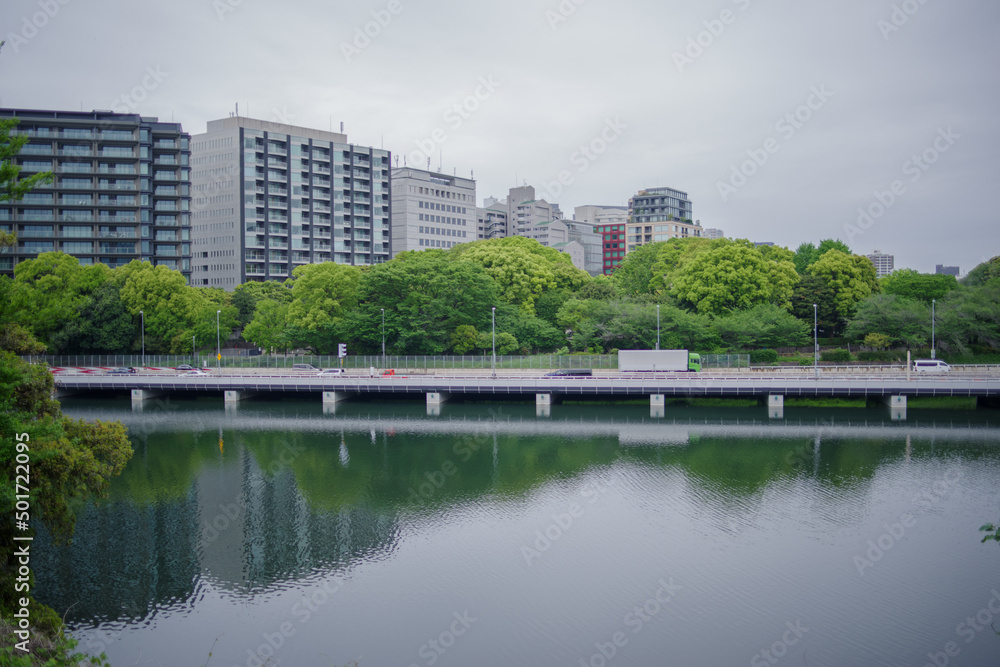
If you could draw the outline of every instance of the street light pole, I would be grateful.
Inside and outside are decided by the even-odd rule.
[[[194,334],[192,337],[192,360],[193,358],[192,366],[198,366],[196,352],[196,337]]]
[[[936,360],[936,351],[935,328],[936,322],[935,311],[936,299],[932,299],[932,339],[931,358]]]
[[[819,357],[818,348],[818,308],[817,304],[813,304],[814,308],[814,376],[818,381],[818,355]]]
[[[386,365],[385,354],[385,325],[384,308],[381,308],[382,322],[382,363],[383,369]]]
[[[657,323],[657,331],[656,350],[660,350],[660,305],[658,304],[656,305]]]
[[[496,339],[495,332],[495,315],[496,307],[492,307],[492,361],[491,365],[492,371],[492,375],[495,379],[496,375],[496,354],[495,343]]]
[[[219,317],[220,319],[221,310],[217,310],[217,367],[218,375],[221,376],[221,343],[220,324]]]
[[[144,311],[140,310],[141,321],[142,353],[142,367],[144,368],[146,364],[145,358],[144,343]]]

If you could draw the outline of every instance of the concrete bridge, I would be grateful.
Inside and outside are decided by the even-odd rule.
[[[324,405],[334,409],[335,403],[357,396],[408,396],[424,398],[431,413],[452,397],[511,398],[534,399],[539,414],[548,414],[551,404],[563,398],[622,399],[648,396],[653,416],[672,398],[753,398],[767,402],[772,417],[781,417],[785,397],[843,397],[873,399],[886,402],[904,419],[908,397],[974,397],[993,401],[1000,397],[1000,375],[988,370],[931,376],[912,374],[900,370],[866,374],[824,372],[815,377],[810,369],[761,373],[606,373],[589,377],[556,377],[506,374],[493,377],[488,370],[477,375],[345,376],[237,374],[211,374],[203,376],[140,373],[131,375],[60,374],[56,379],[57,397],[80,392],[130,392],[135,406],[150,398],[178,392],[223,395],[228,405],[258,394],[321,394]]]

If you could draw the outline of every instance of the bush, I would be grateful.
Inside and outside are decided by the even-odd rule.
[[[800,366],[810,366],[814,365],[814,359],[802,359],[799,363]]]
[[[848,349],[838,349],[830,350],[821,352],[820,359],[826,362],[847,362],[852,361],[853,358]]]
[[[750,351],[751,363],[758,363],[763,364],[776,362],[778,360],[779,356],[776,350],[770,349],[766,349],[762,350]]]

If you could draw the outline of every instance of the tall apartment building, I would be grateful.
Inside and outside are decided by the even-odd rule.
[[[17,232],[17,246],[0,254],[0,273],[12,274],[14,265],[44,252],[59,251],[75,256],[82,264],[102,263],[115,268],[136,259],[177,269],[190,279],[190,137],[178,123],[160,122],[157,118],[103,111],[82,112],[44,110],[0,109],[0,117],[20,119],[16,131],[30,137],[14,162],[21,167],[21,175],[52,171],[53,181],[35,188],[20,201],[0,203],[0,229]]]
[[[508,211],[506,201],[499,201],[493,198],[486,198],[485,207],[477,207],[477,238],[481,240],[485,239],[502,238],[507,237],[508,221]]]
[[[960,267],[954,266],[936,265],[935,274],[951,275],[957,277],[959,276],[960,272]]]
[[[875,250],[874,253],[867,255],[867,258],[875,265],[877,277],[881,277],[886,276],[892,273],[894,269],[894,255],[882,254],[880,250]]]
[[[206,133],[192,136],[193,243],[192,285],[217,286],[230,290],[249,280],[285,280],[296,266],[329,261],[353,265],[369,265],[389,260],[391,249],[390,226],[391,212],[390,155],[388,151],[348,144],[344,134],[237,116],[208,122]]]
[[[392,187],[392,197],[391,232],[393,257],[402,251],[432,248],[449,248],[457,244],[474,241],[478,239],[476,196],[476,184],[474,180],[408,167],[391,169]]]
[[[574,220],[588,223],[594,226],[594,231],[601,236],[602,247],[600,272],[606,275],[610,275],[624,257],[626,249],[625,240],[625,228],[628,218],[628,208],[623,206],[606,206],[586,205],[575,207],[574,212]]]
[[[702,235],[705,238],[713,240],[723,238],[725,238],[725,234],[722,229],[714,228],[707,228],[703,230]]]
[[[524,236],[538,240],[541,245],[569,253],[573,262],[574,266],[595,276],[602,272],[602,236],[595,232],[594,225],[584,222],[563,219],[537,223],[526,229]]]
[[[628,211],[628,222],[626,227],[627,243],[627,252],[646,243],[681,237],[702,237],[702,229],[700,223],[696,221],[692,222],[692,205],[686,193],[670,188],[663,187],[646,189],[639,192],[629,200]]]

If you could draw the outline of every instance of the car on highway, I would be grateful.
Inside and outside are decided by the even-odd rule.
[[[588,377],[592,376],[592,369],[560,369],[546,374],[545,377]]]
[[[202,370],[196,369],[192,369],[180,374],[181,377],[193,377],[210,376],[210,373]]]
[[[950,366],[945,362],[939,359],[920,359],[914,361],[914,370],[918,373],[946,373],[951,371]]]
[[[195,370],[197,369],[193,366],[187,364],[184,364],[176,366],[174,370],[179,371],[186,371]]]
[[[322,376],[341,375],[345,374],[344,370],[339,368],[329,368],[321,370],[317,373],[318,376]]]
[[[135,369],[130,367],[119,367],[111,369],[105,371],[105,375],[124,375],[135,374]]]
[[[308,363],[297,363],[292,365],[292,370],[309,371],[320,371],[320,369],[313,365]]]

